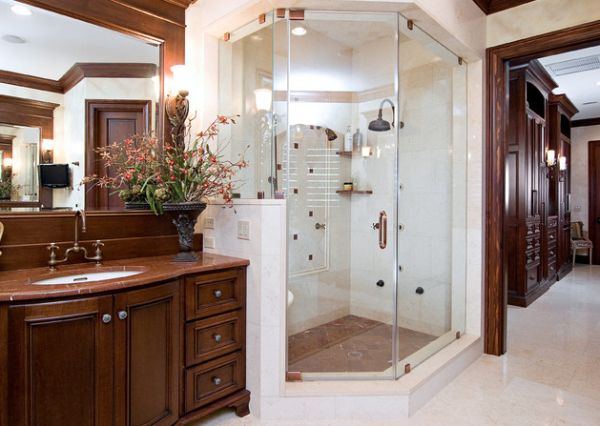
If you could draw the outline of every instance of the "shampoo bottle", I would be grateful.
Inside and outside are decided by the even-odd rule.
[[[353,135],[351,130],[351,126],[347,126],[347,132],[345,133],[344,146],[344,151],[349,152],[351,152],[353,148]]]

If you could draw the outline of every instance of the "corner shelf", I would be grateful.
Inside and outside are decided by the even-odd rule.
[[[340,189],[335,191],[337,192],[335,193],[342,194],[364,194],[369,195],[373,194],[373,191],[371,190],[348,190]]]

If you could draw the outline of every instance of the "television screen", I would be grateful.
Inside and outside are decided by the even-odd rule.
[[[39,164],[40,172],[40,177],[42,187],[55,188],[64,188],[69,187],[69,164]]]

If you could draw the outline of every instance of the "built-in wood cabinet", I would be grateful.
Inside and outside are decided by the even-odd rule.
[[[505,173],[506,188],[504,230],[505,261],[504,274],[508,291],[508,303],[520,306],[527,306],[540,296],[559,278],[568,273],[570,215],[568,204],[569,182],[569,170],[560,172],[558,164],[550,167],[546,161],[547,150],[555,150],[556,158],[563,155],[570,161],[570,117],[574,114],[572,105],[564,95],[557,96],[552,94],[556,84],[536,60],[514,66],[510,69],[508,143]]]
[[[0,354],[2,374],[7,379],[0,390],[1,425],[63,426],[68,425],[165,426],[191,423],[220,408],[233,407],[240,416],[248,414],[249,393],[246,388],[245,350],[246,282],[245,266],[189,275],[175,280],[102,295],[58,300],[0,304],[0,318],[7,318],[7,327],[0,329],[0,346],[7,349]]]

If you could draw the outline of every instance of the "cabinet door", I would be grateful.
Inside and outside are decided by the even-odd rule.
[[[116,425],[138,426],[145,425],[171,425],[178,419],[179,385],[178,367],[180,363],[180,316],[179,281],[149,288],[124,293],[115,296],[115,378],[115,393]]]
[[[61,426],[69,425],[86,426],[98,426],[111,425],[113,404],[112,393],[113,338],[112,317],[112,296],[106,296],[79,300],[15,306],[9,308],[9,421],[9,425]]]

